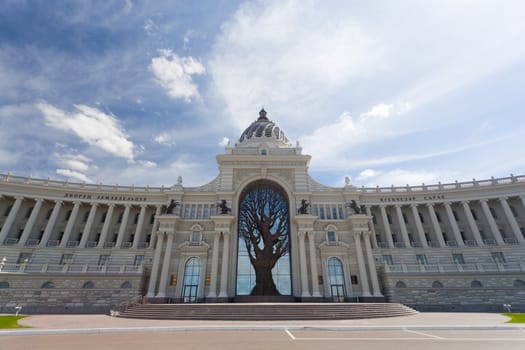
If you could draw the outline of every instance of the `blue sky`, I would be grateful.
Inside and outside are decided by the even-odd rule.
[[[180,174],[188,187],[210,182],[218,173],[215,155],[223,152],[226,139],[235,143],[244,129],[257,118],[259,109],[264,105],[269,117],[283,129],[293,144],[297,141],[312,158],[310,174],[326,185],[341,186],[348,175],[356,186],[397,185],[461,181],[525,173],[525,119],[522,110],[525,99],[525,3],[521,1],[270,1],[0,1],[0,173],[94,183],[156,186],[173,184]]]

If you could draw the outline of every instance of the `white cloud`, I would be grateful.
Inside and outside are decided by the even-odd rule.
[[[360,173],[357,179],[359,183],[358,186],[374,187],[378,185],[385,187],[393,185],[398,187],[408,185],[418,185],[422,183],[429,184],[436,184],[440,181],[453,178],[452,173],[442,171],[438,172],[425,170],[418,170],[396,169],[384,171],[368,169]]]
[[[308,114],[313,125],[322,119],[320,104],[326,102],[324,98],[341,92],[341,87],[359,77],[365,76],[375,69],[383,66],[384,46],[374,38],[372,31],[367,31],[356,21],[331,6],[325,6],[308,1],[269,1],[269,2],[244,4],[235,14],[231,20],[223,25],[223,30],[216,43],[209,66],[216,92],[226,105],[225,115],[231,118],[236,127],[241,131],[256,113],[255,108],[263,104],[268,105],[271,111],[277,110],[291,122],[299,122]]]
[[[60,169],[56,169],[56,173],[60,175],[64,176],[68,178],[73,178],[82,181],[82,182],[91,183],[93,182],[90,178],[83,174],[79,172],[69,169],[64,169],[58,168]]]
[[[226,147],[230,142],[230,139],[227,137],[223,137],[223,139],[217,144],[222,147]]]
[[[145,161],[141,160],[137,162],[145,168],[156,168],[158,164],[152,161]]]
[[[157,81],[166,91],[169,96],[175,99],[184,99],[185,102],[189,102],[194,98],[199,98],[199,94],[197,86],[192,79],[192,75],[200,75],[205,73],[205,68],[198,60],[192,57],[179,57],[170,50],[163,49],[159,50],[160,56],[153,58],[149,67],[155,76]]]
[[[62,165],[67,167],[70,169],[82,172],[86,172],[90,167],[89,163],[93,160],[85,156],[78,154],[61,154],[55,153],[54,156]]]
[[[154,137],[154,141],[157,143],[164,145],[170,146],[175,144],[175,143],[172,139],[172,138],[168,133],[164,132]]]
[[[76,112],[68,113],[49,104],[42,102],[37,104],[38,109],[44,114],[47,125],[76,135],[85,142],[92,146],[96,147],[116,156],[132,160],[134,145],[127,137],[122,129],[120,128],[118,120],[113,116],[106,114],[99,110],[85,105],[75,105]]]

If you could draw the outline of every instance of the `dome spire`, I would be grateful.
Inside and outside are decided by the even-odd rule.
[[[267,116],[267,112],[265,111],[264,107],[262,107],[259,113],[259,118],[256,120],[259,121],[268,120]]]

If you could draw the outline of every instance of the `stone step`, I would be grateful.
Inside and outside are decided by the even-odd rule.
[[[313,319],[317,320],[326,319],[353,319],[370,318],[391,317],[411,315],[418,312],[401,304],[389,303],[262,303],[242,303],[240,304],[137,304],[120,313],[120,317],[126,318],[159,319],[215,320],[304,320]]]

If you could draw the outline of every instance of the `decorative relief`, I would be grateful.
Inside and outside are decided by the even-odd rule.
[[[234,188],[237,188],[241,182],[242,182],[247,178],[254,177],[252,176],[257,175],[261,172],[256,169],[236,169],[235,171],[234,169],[233,184]]]

